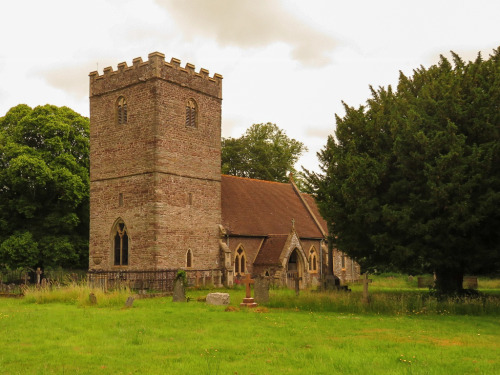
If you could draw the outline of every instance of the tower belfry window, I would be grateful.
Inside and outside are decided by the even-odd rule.
[[[120,97],[118,100],[117,105],[117,123],[121,125],[122,124],[126,124],[128,119],[127,108],[127,103],[124,97]]]
[[[189,99],[186,104],[186,114],[185,125],[188,127],[197,127],[197,107],[196,103],[193,99]]]

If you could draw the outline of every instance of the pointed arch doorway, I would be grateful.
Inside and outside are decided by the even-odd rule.
[[[287,265],[287,277],[286,281],[287,287],[291,289],[295,289],[295,281],[297,277],[303,279],[299,281],[299,286],[301,289],[304,284],[304,261],[302,256],[296,247],[291,253],[288,258]]]

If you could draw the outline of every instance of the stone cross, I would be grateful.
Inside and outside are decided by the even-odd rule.
[[[368,284],[372,282],[372,280],[370,279],[368,279],[368,275],[366,272],[363,276],[362,283],[363,281],[363,301],[364,303],[368,303],[370,302],[370,298],[368,292]]]
[[[250,285],[254,283],[255,282],[251,277],[249,273],[247,273],[245,278],[244,278],[242,282],[246,285],[246,298],[244,298],[242,304],[241,302],[240,306],[252,307],[256,307],[258,305],[251,296],[251,289]]]
[[[243,282],[246,286],[246,298],[251,298],[251,289],[250,285],[255,283],[253,282],[256,282],[252,279],[251,278],[250,274],[247,273],[245,278],[243,279],[242,284]]]

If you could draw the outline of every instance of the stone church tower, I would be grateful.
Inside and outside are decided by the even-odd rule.
[[[163,53],[150,53],[146,62],[140,58],[134,59],[132,67],[122,62],[115,71],[109,66],[101,76],[96,72],[90,73],[90,133],[91,141],[90,260],[89,269],[94,270],[144,270],[188,268],[195,269],[211,269],[220,267],[219,238],[219,226],[221,222],[221,128],[222,76],[215,74],[212,79],[206,69],[195,72],[194,66],[188,63],[183,69],[176,58],[166,63]]]

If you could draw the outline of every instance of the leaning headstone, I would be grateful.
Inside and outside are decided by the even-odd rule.
[[[126,301],[125,304],[124,308],[131,308],[133,304],[134,300],[134,297],[130,296],[129,296]]]
[[[256,302],[259,303],[265,303],[269,302],[269,286],[270,284],[269,277],[262,276],[255,278],[254,289],[254,297]]]
[[[229,305],[230,301],[230,297],[228,293],[209,293],[206,297],[206,303],[212,305]]]
[[[185,288],[184,281],[181,279],[177,279],[174,281],[173,298],[173,302],[186,302]]]
[[[96,305],[97,303],[97,299],[94,293],[90,293],[89,296],[89,300],[91,305]]]
[[[47,279],[45,278],[44,277],[41,281],[41,288],[45,288],[43,289],[47,288]]]

